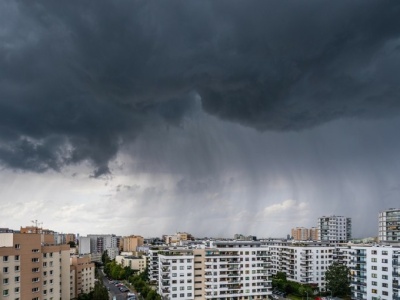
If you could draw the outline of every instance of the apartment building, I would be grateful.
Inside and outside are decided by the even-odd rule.
[[[323,291],[325,290],[325,273],[334,260],[335,258],[335,247],[331,246],[327,243],[318,242],[300,243],[295,243],[283,241],[280,242],[274,241],[273,242],[267,243],[271,257],[271,273],[283,272],[287,275],[287,279],[296,282],[303,284],[309,284]]]
[[[115,261],[119,264],[124,267],[128,267],[133,270],[137,271],[139,273],[143,272],[146,268],[147,266],[147,261],[146,257],[139,257],[131,255],[117,255],[115,259]]]
[[[385,247],[381,245],[363,245],[361,246],[351,246],[352,251],[351,254],[353,266],[351,268],[351,299],[386,300],[400,300],[400,247]]]
[[[91,234],[86,237],[79,237],[79,255],[91,254],[93,258],[101,257],[102,253],[107,250],[108,254],[111,259],[114,259],[119,252],[118,243],[119,245],[119,237],[112,235],[97,235]],[[102,261],[100,260],[92,260],[95,261]],[[95,254],[101,254],[100,255]]]
[[[168,245],[175,244],[186,241],[193,240],[193,236],[191,234],[184,232],[177,232],[176,234],[172,235],[164,235],[163,238],[164,242]]]
[[[91,262],[90,256],[72,256],[70,259],[71,286],[70,293],[70,299],[77,298],[81,294],[86,294],[90,292],[94,288],[95,280],[95,264]]]
[[[131,235],[132,236],[123,237],[122,240],[122,251],[127,252],[133,252],[137,251],[137,247],[143,246],[144,240],[145,239],[141,236]]]
[[[380,243],[389,244],[400,244],[400,209],[391,208],[385,211],[379,212],[379,233],[378,238]]]
[[[193,249],[150,249],[149,254],[150,276],[154,278],[154,272],[158,272],[158,292],[164,299],[230,299],[234,300],[245,299],[264,299],[271,294],[271,280],[269,275],[270,261],[268,248],[261,246],[260,242],[246,241],[213,241],[209,246],[199,245]],[[157,260],[157,267],[154,266]]]
[[[70,284],[69,279],[69,245],[46,245],[42,242],[44,238],[42,233],[0,233],[0,287],[2,299],[26,299],[39,300],[62,299],[69,299]]]
[[[310,239],[310,230],[307,228],[301,227],[291,228],[291,235],[293,239],[293,240],[300,241],[305,241]]]
[[[194,299],[194,255],[192,250],[187,250],[173,250],[163,251],[158,253],[158,267],[159,271],[158,278],[158,292],[164,299]]]
[[[351,238],[351,218],[340,216],[324,216],[318,219],[318,241],[327,241],[331,243],[344,243],[348,242]]]

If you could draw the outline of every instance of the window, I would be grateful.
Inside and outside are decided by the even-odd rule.
[[[17,275],[14,279],[16,283],[20,282],[20,277],[18,276]]]
[[[3,290],[3,296],[8,296],[9,294],[9,290],[7,289],[8,290]]]
[[[17,254],[14,258],[15,261],[19,261],[20,260],[20,256],[18,255]]]
[[[39,268],[34,268],[33,267],[32,272],[37,273],[35,272],[39,272]]]
[[[388,279],[388,275],[382,275],[382,279],[386,279],[387,280]]]
[[[19,272],[20,268],[20,266],[15,266],[14,269],[16,272]]]
[[[39,282],[39,278],[37,276],[36,278],[32,278],[32,282]]]
[[[15,246],[15,249],[20,249],[20,244],[15,244],[14,248]]]
[[[388,271],[388,267],[382,267],[382,271]]]
[[[15,287],[14,290],[15,293],[19,293],[20,289],[19,287]]]
[[[373,270],[377,270],[377,266],[372,266],[371,269]]]
[[[9,283],[8,278],[3,278],[3,284],[8,284]]]
[[[387,296],[388,296],[388,292],[386,291],[382,291],[382,295]]]
[[[376,281],[372,281],[372,285],[375,286],[377,286],[377,282]]]
[[[372,289],[372,291],[371,292],[375,294],[377,293],[377,290],[376,289]]]
[[[8,256],[3,256],[3,262],[8,262],[9,258]]]
[[[177,287],[172,287],[172,291],[177,291]]]
[[[388,255],[388,251],[384,251],[386,250],[382,251],[382,255]]]
[[[377,274],[376,273],[372,273],[371,276],[373,278],[377,278]]]
[[[39,262],[39,258],[32,258],[32,260],[31,261],[35,263],[38,262]]]
[[[377,262],[377,258],[371,258],[371,262]]]
[[[388,287],[388,284],[386,283],[382,283],[382,287]]]
[[[32,287],[32,292],[38,292],[39,290],[39,288],[37,287],[33,288]]]
[[[388,263],[388,259],[382,259],[382,263]]]
[[[3,273],[8,273],[8,267],[3,267]]]

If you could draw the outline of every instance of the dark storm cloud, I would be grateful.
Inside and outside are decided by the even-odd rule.
[[[203,109],[221,118],[262,130],[297,130],[311,127],[342,117],[376,117],[398,114],[400,110],[398,79],[400,75],[400,5],[393,1],[337,1],[329,3],[317,1],[170,1],[166,2],[140,1],[94,1],[61,3],[52,1],[20,2],[6,1],[1,4],[0,57],[0,159],[6,167],[42,172],[49,169],[60,170],[64,165],[90,161],[96,168],[94,176],[109,173],[108,163],[117,153],[122,144],[132,141],[147,126],[158,126],[163,123],[179,125],[182,119],[193,107],[193,98],[200,95]]]

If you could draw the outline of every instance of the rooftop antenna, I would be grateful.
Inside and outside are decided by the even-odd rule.
[[[34,233],[40,233],[39,230],[39,226],[40,226],[44,223],[42,222],[38,222],[38,220],[34,220],[30,221],[32,222],[34,226],[33,225],[34,231]],[[41,227],[40,229],[42,229]]]

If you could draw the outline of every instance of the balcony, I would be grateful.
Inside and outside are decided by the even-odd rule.
[[[357,280],[353,280],[352,279],[351,284],[359,286],[366,286],[367,284],[368,283],[361,281]]]

